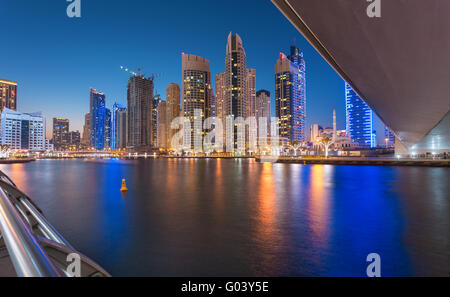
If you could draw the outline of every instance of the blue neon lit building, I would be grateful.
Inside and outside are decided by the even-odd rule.
[[[112,118],[111,139],[111,147],[113,150],[119,148],[119,141],[120,129],[119,125],[118,116],[119,112],[123,112],[126,111],[126,107],[117,103],[114,103],[112,110]]]
[[[105,131],[106,109],[105,105],[106,101],[104,94],[95,90],[96,89],[91,89],[90,96],[90,105],[91,123],[90,146],[98,150],[103,150],[105,147]]]
[[[275,67],[275,91],[276,115],[279,120],[279,133],[281,137],[286,139],[291,143],[295,142],[300,143],[306,141],[306,132],[305,128],[306,116],[306,67],[303,55],[297,47],[292,46],[288,57],[281,53],[279,58]]]
[[[112,138],[112,121],[111,110],[107,108],[105,110],[105,129],[104,144],[104,148],[111,148],[112,144],[111,142]]]
[[[357,143],[361,147],[368,148],[372,148],[376,146],[376,136],[374,132],[373,125],[373,111],[369,107],[356,93],[351,87],[348,83],[345,83],[346,113],[346,129],[348,134],[351,138],[353,142]]]

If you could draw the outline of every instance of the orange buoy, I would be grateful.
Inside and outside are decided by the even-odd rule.
[[[124,178],[122,181],[122,186],[120,190],[122,192],[127,192],[128,190],[126,186],[126,182]]]

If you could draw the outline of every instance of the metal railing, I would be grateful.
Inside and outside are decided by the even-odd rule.
[[[70,275],[66,270],[68,266],[67,260],[67,255],[75,253],[79,255],[81,260],[81,276],[110,276],[105,270],[85,256],[76,251],[56,230],[47,220],[37,206],[24,193],[20,191],[9,177],[0,171],[0,242],[3,241],[8,251],[9,257],[15,269],[17,276],[26,277],[61,277]]]

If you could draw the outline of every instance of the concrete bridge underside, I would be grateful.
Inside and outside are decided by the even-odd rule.
[[[370,18],[367,13],[367,8],[372,3],[365,0],[271,0],[339,74],[342,78],[348,82],[360,96],[377,114],[394,133],[397,138],[396,148],[405,152],[450,152],[450,17],[450,0],[381,0],[381,17]]]

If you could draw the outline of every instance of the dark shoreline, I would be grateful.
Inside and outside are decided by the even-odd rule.
[[[27,163],[32,162],[37,160],[35,159],[0,159],[0,164],[14,164]]]

